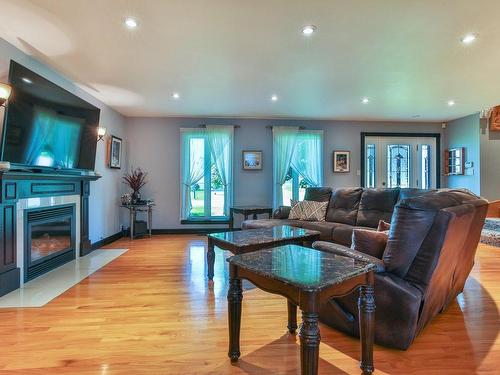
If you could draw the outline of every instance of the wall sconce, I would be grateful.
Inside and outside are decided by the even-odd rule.
[[[10,84],[0,83],[0,106],[4,106],[5,108],[5,102],[9,99],[11,92],[11,86],[9,85]]]
[[[98,127],[97,131],[98,139],[97,137],[97,142],[104,140],[104,137],[106,133],[106,128],[104,127]]]

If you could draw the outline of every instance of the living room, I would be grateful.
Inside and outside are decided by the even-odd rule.
[[[229,2],[25,0],[2,2],[0,17],[1,224],[0,312],[5,350],[0,355],[0,370],[13,373],[244,374],[495,373],[499,360],[498,334],[500,218],[500,113],[497,72],[500,55],[494,48],[500,27],[484,16],[500,11],[497,1],[464,2],[336,1]]]

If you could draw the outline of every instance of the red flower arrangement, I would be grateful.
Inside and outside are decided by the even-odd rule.
[[[148,182],[147,178],[148,174],[147,172],[143,172],[140,167],[132,170],[130,171],[132,172],[124,174],[122,178],[123,178],[124,182],[125,183],[132,189],[135,195],[137,195],[142,187]]]

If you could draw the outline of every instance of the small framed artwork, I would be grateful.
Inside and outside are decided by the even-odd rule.
[[[121,168],[122,145],[122,139],[118,137],[112,135],[111,138],[109,148],[109,156],[108,154],[109,166],[110,168],[119,169]]]
[[[338,173],[346,173],[350,172],[350,151],[334,151],[333,154],[333,172]]]
[[[495,106],[497,107],[494,107],[491,114],[490,123],[490,131],[494,131],[496,132],[500,131],[500,106]]]
[[[262,151],[252,151],[244,150],[246,151],[242,151],[242,156],[243,170],[262,170]]]

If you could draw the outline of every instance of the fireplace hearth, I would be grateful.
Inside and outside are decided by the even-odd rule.
[[[75,212],[76,208],[74,204],[67,205],[55,206],[25,210],[24,251],[25,255],[24,274],[24,281],[27,282],[68,262],[75,259],[76,253],[76,221]]]

